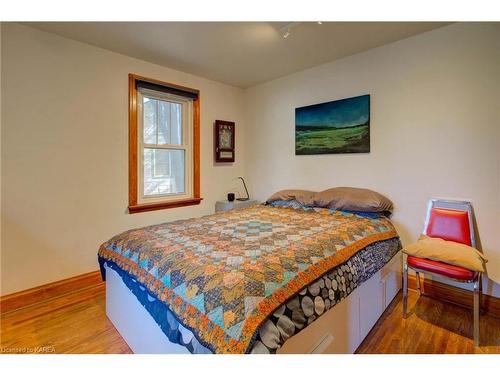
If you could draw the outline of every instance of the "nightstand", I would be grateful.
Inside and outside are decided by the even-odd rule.
[[[221,201],[217,201],[215,207],[215,212],[219,212],[231,210],[233,209],[247,207],[252,205],[259,204],[260,202],[256,200],[252,200],[242,201],[235,200],[232,202],[226,201],[228,200],[225,200]]]

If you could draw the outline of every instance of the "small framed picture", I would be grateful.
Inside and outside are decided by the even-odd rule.
[[[235,123],[221,120],[216,120],[214,128],[214,138],[215,160],[217,162],[235,162]]]

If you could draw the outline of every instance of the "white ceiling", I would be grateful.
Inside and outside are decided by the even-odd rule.
[[[229,84],[244,88],[389,43],[446,25],[446,23],[418,22],[413,23],[403,22],[322,22],[294,23],[289,37],[284,40],[279,31],[288,24],[281,22],[38,22],[40,23],[25,23],[33,27],[147,61]]]

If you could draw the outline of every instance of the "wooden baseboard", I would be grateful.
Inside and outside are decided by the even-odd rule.
[[[0,297],[0,313],[5,313],[41,302],[56,297],[83,289],[95,286],[103,283],[101,276],[100,271],[95,271],[69,278]],[[422,291],[426,296],[442,300],[472,309],[473,303],[473,299],[472,292],[433,280],[422,278]],[[482,305],[484,312],[496,317],[500,317],[500,299],[489,295],[483,294]],[[417,290],[416,285],[416,279],[415,275],[408,275],[408,285],[410,289]]]
[[[421,274],[421,281],[422,293],[426,296],[452,303],[471,309],[473,308],[473,292],[471,291],[460,288],[429,279],[425,279]],[[489,295],[483,294],[482,301],[482,306],[483,312],[496,317],[500,317],[500,299]],[[416,275],[408,275],[408,285],[409,289],[417,290],[416,283]]]
[[[88,273],[43,285],[26,290],[7,295],[0,297],[0,311],[2,314],[48,300],[49,299],[80,290],[98,285],[102,283],[100,271],[94,271]]]

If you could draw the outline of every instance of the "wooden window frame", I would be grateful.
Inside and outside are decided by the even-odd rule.
[[[200,94],[198,90],[169,83],[153,79],[130,73],[129,76],[129,203],[128,207],[129,213],[135,213],[187,206],[196,205],[200,204],[202,199],[200,193]],[[192,172],[193,186],[192,197],[178,200],[171,200],[163,202],[145,203],[138,203],[138,185],[139,181],[138,176],[138,118],[137,103],[138,91],[137,86],[138,82],[150,84],[178,94],[186,93],[190,94],[193,99],[193,111],[192,148],[193,168]]]

